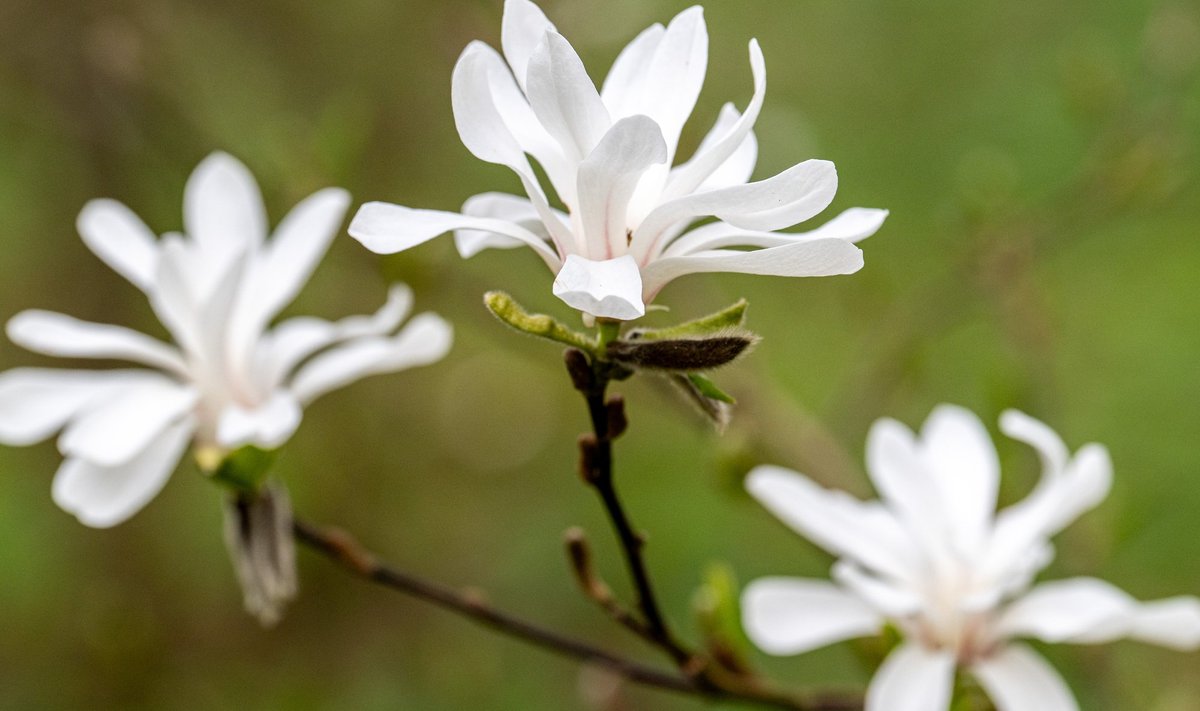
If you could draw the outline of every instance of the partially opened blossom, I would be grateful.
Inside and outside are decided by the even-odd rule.
[[[467,199],[461,214],[376,203],[365,204],[351,224],[350,233],[371,249],[384,254],[404,250],[453,229],[460,254],[467,258],[488,247],[530,246],[556,275],[552,291],[569,305],[591,316],[627,320],[644,315],[645,307],[668,282],[688,273],[721,271],[784,276],[816,276],[852,273],[862,267],[862,253],[853,243],[876,232],[887,212],[853,207],[814,231],[797,234],[776,232],[810,219],[826,208],[836,192],[837,176],[832,162],[808,160],[767,179],[750,183],[759,150],[752,129],[763,105],[766,82],[764,59],[756,41],[749,45],[754,94],[743,112],[727,103],[690,159],[676,162],[680,134],[696,103],[707,69],[708,37],[701,7],[680,12],[666,27],[656,24],[642,32],[621,52],[598,91],[572,46],[530,0],[505,1],[500,53],[480,41],[468,45],[455,66],[452,87],[454,117],[463,142],[477,158],[513,169],[523,185],[525,197],[489,192]],[[550,189],[540,183],[530,158],[543,169]],[[567,210],[555,209],[554,196]],[[693,229],[695,222],[717,218]]]
[[[832,573],[836,583],[808,579],[764,578],[749,585],[743,598],[745,630],[760,648],[773,654],[796,654],[845,639],[874,634],[890,622],[904,637],[876,674],[867,693],[866,711],[946,711],[950,706],[956,668],[971,673],[1001,711],[1073,711],[1079,707],[1060,676],[1021,639],[1088,644],[1129,638],[1180,649],[1200,647],[1200,601],[1189,596],[1142,604],[1105,581],[1083,577],[1033,584],[1034,577],[1052,560],[1051,537],[1106,497],[1111,483],[1111,463],[1105,447],[1091,443],[1072,455],[1059,437],[1044,424],[1016,411],[1005,412],[1000,423],[1004,433],[1037,449],[1044,468],[1040,482],[1027,498],[996,513],[999,468],[997,455],[986,429],[974,415],[958,407],[941,406],[932,413],[918,436],[896,421],[880,420],[870,432],[866,462],[881,500],[864,503],[841,492],[827,490],[796,473],[770,466],[755,468],[746,482],[751,493],[786,524],[839,558]]]
[[[246,167],[228,155],[216,152],[201,163],[187,183],[184,201],[185,234],[168,234],[159,239],[125,205],[106,199],[89,202],[78,217],[78,228],[89,249],[143,292],[175,343],[168,343],[120,326],[91,323],[47,311],[27,311],[14,317],[6,328],[12,341],[30,350],[54,356],[127,360],[139,367],[107,370],[20,368],[0,374],[0,443],[30,445],[62,431],[57,443],[65,459],[53,482],[54,501],[88,525],[105,528],[134,514],[161,489],[191,442],[209,463],[246,444],[274,450],[290,437],[300,423],[303,407],[329,391],[368,375],[399,370],[439,360],[451,345],[451,327],[435,314],[419,314],[397,332],[410,308],[411,292],[397,285],[378,313],[331,322],[309,317],[290,318],[271,328],[272,319],[293,300],[329,247],[349,204],[349,195],[341,189],[322,189],[293,208],[268,240],[267,220],[258,187]]]

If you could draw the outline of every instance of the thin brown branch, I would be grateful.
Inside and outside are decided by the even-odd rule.
[[[635,529],[620,499],[614,479],[612,441],[624,432],[627,422],[623,400],[618,396],[606,397],[613,365],[598,359],[589,359],[580,350],[568,349],[564,356],[573,384],[585,398],[594,432],[579,438],[581,478],[597,492],[615,531],[637,596],[637,607],[643,619],[641,628],[625,624],[668,654],[680,669],[693,676],[701,683],[709,683],[703,673],[704,659],[684,647],[673,635],[658,603],[643,555],[644,539]]]
[[[848,697],[823,697],[799,698],[764,689],[746,688],[714,688],[689,677],[659,670],[628,659],[494,608],[478,595],[462,592],[399,570],[381,561],[346,532],[295,520],[294,533],[298,542],[329,558],[357,576],[461,615],[489,628],[563,656],[602,667],[631,683],[676,693],[788,711],[860,711],[862,702]]]

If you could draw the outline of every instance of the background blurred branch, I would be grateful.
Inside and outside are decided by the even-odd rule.
[[[482,625],[564,656],[603,667],[632,683],[679,693],[791,711],[858,711],[862,702],[852,698],[828,697],[798,698],[776,693],[750,689],[741,690],[718,688],[689,677],[667,673],[608,652],[590,644],[558,633],[494,608],[478,593],[462,592],[399,570],[379,560],[346,532],[296,520],[293,528],[297,541],[336,562],[355,575],[469,618]]]

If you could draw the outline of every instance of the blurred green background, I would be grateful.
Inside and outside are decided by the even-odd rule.
[[[745,42],[761,39],[769,73],[758,178],[813,156],[836,161],[843,183],[833,211],[859,204],[893,211],[882,232],[865,243],[867,268],[851,278],[789,280],[723,275],[688,276],[660,296],[678,318],[705,313],[746,295],[762,346],[718,379],[741,400],[733,428],[721,438],[650,381],[623,384],[634,429],[618,446],[618,476],[634,519],[651,534],[648,555],[673,622],[694,640],[689,601],[709,561],[728,560],[743,581],[765,574],[825,575],[831,560],[778,524],[739,490],[738,477],[754,462],[775,461],[865,496],[861,446],[872,420],[890,414],[916,426],[938,401],[964,403],[992,423],[1004,407],[1020,407],[1052,423],[1073,447],[1095,440],[1110,446],[1118,475],[1112,497],[1058,539],[1059,556],[1046,576],[1101,575],[1143,599],[1200,591],[1197,555],[1200,266],[1200,8],[1188,0],[963,3],[946,0],[713,0],[705,6],[713,45],[705,90],[680,150],[685,157],[726,99],[744,106],[751,92]],[[239,156],[261,180],[273,221],[313,189],[340,184],[356,197],[453,210],[476,191],[519,188],[511,174],[473,159],[456,138],[449,103],[451,66],[470,39],[499,43],[501,1],[0,0],[0,319],[34,306],[161,333],[141,295],[95,259],[78,240],[73,221],[87,198],[109,195],[128,204],[159,232],[179,229],[183,181],[203,156],[218,147]],[[53,505],[48,489],[59,458],[49,445],[0,451],[0,707],[18,709],[702,709],[703,703],[639,689],[618,690],[577,666],[355,579],[302,550],[302,596],[279,627],[265,632],[244,613],[221,539],[219,492],[188,463],[140,515],[113,530],[88,530]],[[621,566],[597,502],[576,478],[574,438],[587,424],[554,347],[507,332],[481,308],[482,292],[505,287],[530,307],[572,317],[550,294],[550,275],[529,251],[489,252],[463,263],[447,238],[382,261],[343,235],[292,311],[331,317],[374,310],[392,278],[412,283],[421,309],[435,309],[456,324],[457,346],[443,363],[349,387],[316,404],[278,464],[303,517],[342,525],[401,566],[456,585],[484,587],[494,603],[647,660],[657,660],[576,594],[561,551],[561,532],[575,523],[589,530],[606,577],[626,594]],[[1048,649],[1087,709],[1185,711],[1200,708],[1199,657],[1134,644]],[[675,0],[545,0],[545,8],[599,79],[621,46],[643,28],[686,7]],[[796,684],[855,688],[870,676],[849,644],[798,657],[755,660],[774,676]],[[1037,474],[1034,457],[1005,440],[1005,502],[1025,494]],[[53,363],[0,341],[0,368]]]

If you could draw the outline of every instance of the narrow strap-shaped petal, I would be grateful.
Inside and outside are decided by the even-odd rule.
[[[642,299],[643,285],[636,261],[629,255],[602,261],[591,260],[575,255],[569,255],[555,279],[552,290],[555,295],[574,308],[596,317],[631,320],[645,315],[645,307]]]
[[[67,422],[96,403],[107,401],[112,394],[124,388],[161,377],[157,372],[138,370],[91,371],[31,368],[18,368],[0,373],[0,442],[16,446],[30,445],[46,439],[62,428]]]
[[[984,689],[999,711],[1079,711],[1078,705],[1062,678],[1042,657],[1025,645],[1011,645],[971,667],[973,675]]]
[[[692,230],[670,243],[662,253],[664,257],[682,256],[690,253],[736,246],[766,248],[779,246],[801,241],[834,238],[856,243],[876,233],[888,215],[888,210],[855,207],[847,209],[818,228],[806,232],[788,233],[747,230],[722,222],[714,222]]]
[[[998,513],[981,569],[984,574],[1003,578],[1011,566],[1026,558],[1030,549],[1038,547],[1083,513],[1099,504],[1107,496],[1112,484],[1112,463],[1106,448],[1097,444],[1084,445],[1063,471],[1047,470],[1033,492],[1023,500],[1004,509]]]
[[[583,160],[592,150],[611,126],[610,117],[582,62],[566,39],[555,32],[547,32],[530,59],[526,90],[532,109],[549,134],[557,140],[567,158],[575,163]]]
[[[523,90],[525,89],[529,61],[539,43],[543,40],[546,33],[556,31],[555,27],[538,6],[529,0],[505,0],[502,21],[501,42],[505,57],[517,81]]]
[[[854,273],[863,267],[862,251],[851,243],[838,239],[822,239],[791,244],[756,251],[716,250],[678,257],[662,258],[651,263],[642,269],[644,298],[648,303],[669,282],[685,274],[708,272],[732,272],[761,275],[786,276],[824,276]]]
[[[1049,642],[1088,641],[1094,643],[1108,642],[1125,636],[1134,617],[1137,603],[1132,597],[1107,582],[1093,578],[1082,577],[1042,583],[1009,605],[997,623],[997,634],[1006,637],[1032,637]]]
[[[549,242],[549,235],[541,221],[538,211],[527,198],[496,192],[489,192],[472,196],[464,202],[461,212],[465,216],[497,219],[516,224]],[[469,258],[486,249],[508,249],[524,246],[524,242],[510,237],[486,231],[467,229],[461,229],[454,232],[455,245],[462,258]]]
[[[64,431],[58,442],[59,450],[68,458],[79,458],[103,467],[119,466],[134,458],[171,425],[185,417],[198,400],[196,390],[162,377],[116,390],[102,402],[93,402],[91,407],[77,415]]]
[[[411,309],[413,298],[412,290],[404,284],[397,283],[390,288],[386,302],[371,316],[355,315],[332,322],[312,317],[297,317],[284,321],[267,334],[260,346],[261,368],[260,379],[271,389],[279,387],[299,364],[314,354],[334,344],[352,339],[386,335],[397,329]]]
[[[1192,650],[1200,646],[1200,600],[1193,597],[1181,597],[1143,603],[1107,582],[1092,578],[1075,578],[1066,580],[1042,583],[1007,608],[998,622],[999,634],[1011,636],[1028,636],[1050,642],[1064,642],[1094,644],[1129,638],[1182,650]]]
[[[619,118],[645,112],[637,110],[637,103],[642,94],[641,89],[647,67],[652,60],[666,30],[662,23],[655,23],[641,32],[630,42],[619,53],[603,82],[600,95],[611,116]]]
[[[715,169],[710,174],[695,190],[705,191],[743,184],[749,181],[757,163],[758,145],[755,133],[751,130],[746,133],[742,141],[728,158]],[[699,156],[714,148],[718,141],[731,131],[741,117],[740,113],[732,103],[726,103],[722,108],[715,123],[696,149],[695,155]],[[689,164],[685,163],[680,166],[681,170]]]
[[[344,219],[351,200],[349,193],[339,188],[328,188],[317,192],[297,204],[280,222],[264,252],[262,262],[253,270],[254,290],[247,291],[264,324],[294,300],[326,253]]]
[[[688,161],[672,171],[663,194],[664,199],[673,199],[692,193],[737,151],[751,131],[761,110],[765,96],[766,84],[766,70],[761,50],[756,40],[751,40],[749,46],[750,60],[754,85],[754,93],[745,111],[721,139],[712,141],[706,151],[698,152]]]
[[[631,250],[639,259],[658,252],[665,244],[665,236],[672,226],[706,216],[714,216],[737,227],[752,230],[777,230],[803,222],[824,210],[833,199],[837,188],[837,174],[833,164],[822,160],[808,160],[765,180],[681,197],[662,204],[647,215],[634,234]]]
[[[38,310],[29,310],[15,316],[7,323],[7,334],[13,342],[29,350],[57,357],[121,359],[145,364],[182,376],[186,373],[186,365],[177,349],[142,333],[120,326],[87,322],[62,314]]]
[[[955,673],[955,659],[953,653],[945,650],[931,651],[916,643],[910,641],[902,644],[890,653],[871,681],[866,696],[865,711],[950,711]]]
[[[847,591],[888,619],[902,619],[919,612],[924,605],[924,601],[921,596],[902,584],[872,575],[856,564],[843,559],[835,563],[831,572],[833,579]]]
[[[758,466],[746,477],[746,488],[758,501],[787,525],[819,546],[836,555],[850,557],[870,569],[900,580],[912,579],[917,565],[912,549],[913,543],[898,524],[889,520],[885,512],[874,509],[842,492],[824,489],[798,473],[774,466]]]
[[[295,206],[278,226],[272,239],[263,249],[250,256],[242,286],[236,295],[228,323],[229,357],[233,363],[251,362],[258,343],[269,322],[298,295],[327,251],[343,220],[350,201],[350,195],[342,189],[328,188],[310,196]]]
[[[578,210],[589,257],[610,259],[624,254],[629,246],[630,233],[627,228],[627,215],[630,199],[642,175],[651,165],[664,163],[667,159],[667,148],[658,125],[648,117],[639,115],[621,119],[608,131],[588,157],[580,164],[578,174]]]
[[[918,446],[912,432],[905,425],[889,418],[882,418],[873,424],[867,439],[867,462],[869,475],[881,498],[920,543],[926,557],[935,568],[947,565],[951,562],[947,503],[944,499],[930,469],[918,454]]]
[[[481,42],[476,41],[469,44],[464,53],[471,53],[473,61],[487,70],[481,72],[487,76],[486,88],[497,115],[522,150],[534,158],[542,167],[561,200],[567,204],[575,204],[574,191],[575,162],[566,159],[559,144],[546,130],[534,113],[526,96],[516,82],[511,71],[503,58],[491,47]],[[474,85],[478,91],[484,88],[481,82]]]
[[[668,161],[674,156],[681,131],[693,110],[703,84],[707,66],[708,38],[702,7],[694,6],[679,13],[668,25],[663,33],[644,33],[634,40],[637,44],[633,50],[621,54],[609,76],[618,71],[617,79],[605,81],[605,101],[614,119],[639,114],[647,115],[659,125],[666,144]],[[644,52],[652,42],[654,47],[651,53]],[[640,66],[631,66],[636,61]]]
[[[177,465],[187,445],[195,425],[189,418],[178,422],[164,431],[134,458],[117,467],[105,467],[80,459],[68,459],[63,462],[54,479],[52,491],[54,501],[64,510],[74,515],[85,525],[100,528],[110,527],[124,521],[137,512],[161,490]]]
[[[431,313],[424,313],[415,317],[393,338],[368,337],[355,340],[316,356],[299,370],[289,388],[302,404],[309,403],[324,394],[371,375],[393,372],[434,362],[442,358],[449,350],[452,340],[452,328],[443,318]]]
[[[101,260],[136,286],[145,291],[151,288],[157,266],[157,248],[155,235],[128,207],[114,200],[98,199],[87,202],[77,218],[77,228],[84,242]]]
[[[267,220],[260,191],[250,171],[237,159],[223,152],[215,152],[206,157],[192,173],[185,187],[184,206],[184,223],[188,234],[206,252],[213,254],[228,254],[258,248],[263,242],[267,233]]]
[[[380,202],[371,202],[363,205],[353,219],[348,230],[351,235],[369,249],[380,254],[390,254],[414,247],[442,234],[461,229],[479,230],[516,239],[533,248],[552,270],[557,271],[561,263],[557,255],[544,240],[523,227],[503,220],[473,217],[443,211],[414,209]]]
[[[464,50],[455,66],[451,87],[453,111],[457,128],[464,145],[477,157],[485,161],[506,166],[517,174],[527,194],[561,253],[565,252],[572,244],[572,236],[551,209],[542,189],[536,180],[521,145],[508,126],[495,98],[495,88],[511,84],[511,78],[496,65],[494,51],[480,43],[473,43]],[[574,184],[561,178],[573,191]]]
[[[793,578],[763,578],[749,583],[742,596],[743,625],[748,636],[761,649],[771,654],[782,655],[798,654],[844,640],[878,633],[885,621],[876,611],[853,595],[828,582]]]
[[[998,455],[987,429],[975,414],[963,408],[950,405],[938,405],[924,423],[919,442],[920,457],[928,468],[933,482],[940,492],[945,519],[950,527],[950,542],[971,559],[976,559],[990,529],[996,508],[1000,473]]]
[[[1200,647],[1200,600],[1192,596],[1183,596],[1150,602],[1140,603],[1128,635],[1131,639],[1185,651],[1193,651]]]
[[[1044,469],[1043,476],[1055,476],[1066,468],[1070,459],[1070,452],[1063,440],[1054,430],[1044,423],[1022,412],[1015,410],[1006,410],[1000,417],[1000,428],[1007,436],[1032,446],[1037,452],[1043,463]]]

